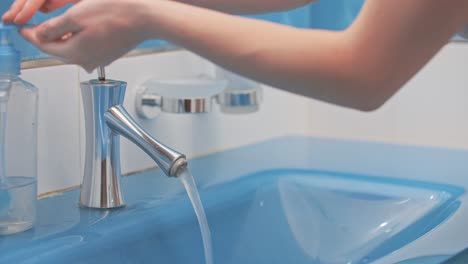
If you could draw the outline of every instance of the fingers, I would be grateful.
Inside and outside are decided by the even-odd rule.
[[[65,38],[69,38],[71,34],[75,34],[80,31],[80,27],[65,15],[53,18],[39,25],[35,28],[37,37],[40,41],[47,42],[59,40],[63,40],[65,36]]]
[[[73,23],[68,19],[66,15],[63,15],[49,20],[37,26],[32,28],[26,27],[20,30],[21,35],[27,40],[36,46],[43,51],[52,55],[63,57],[66,54],[63,51],[64,47],[70,46],[71,41],[75,35],[79,32],[79,27]]]
[[[62,58],[66,56],[67,54],[67,46],[69,45],[68,41],[53,41],[49,42],[45,41],[41,41],[38,37],[37,30],[37,28],[24,28],[20,30],[20,34],[27,40],[44,52],[50,54],[50,55]]]
[[[90,73],[98,67],[98,66],[94,60],[86,60],[86,59],[76,55],[77,46],[81,43],[85,41],[80,33],[64,41],[59,40],[59,41],[46,42],[42,41],[37,37],[37,31],[33,28],[23,28],[20,32],[24,38],[30,42],[42,51],[59,59],[66,63],[76,64],[81,66],[85,70]]]
[[[30,20],[37,12],[39,10],[45,13],[51,12],[68,4],[77,2],[80,0],[16,0],[8,11],[3,15],[2,19],[5,23],[9,23],[24,24]]]
[[[22,10],[25,5],[27,1],[28,0],[16,0],[12,5],[10,8],[2,17],[3,22],[8,23],[12,23],[18,14]],[[38,0],[41,1],[41,2],[46,0]]]
[[[19,31],[22,36],[28,41],[35,45],[39,44],[40,41],[37,39],[36,34],[36,29],[34,28],[30,28],[26,27],[24,28],[23,28]]]
[[[23,24],[29,21],[39,9],[42,5],[43,6],[46,1],[47,0],[27,0],[23,7],[14,19],[14,23],[19,24]]]

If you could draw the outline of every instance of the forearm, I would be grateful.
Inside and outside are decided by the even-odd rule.
[[[367,2],[357,21],[347,30],[342,32],[333,32],[314,30],[302,30],[271,23],[232,16],[205,9],[167,1],[158,1],[158,15],[152,23],[165,31],[155,33],[154,37],[163,37],[231,70],[278,88],[324,101],[348,107],[364,110],[373,110],[385,102],[429,60],[466,21],[468,4],[463,0],[455,0],[448,5],[438,0],[402,0],[396,1],[375,0]]]
[[[194,8],[179,4],[175,5],[160,3],[164,5],[157,8],[162,12],[152,23],[167,30],[161,34],[163,38],[180,45],[226,68],[275,87],[295,93],[341,105],[358,108],[353,98],[360,98],[359,92],[347,86],[356,81],[350,73],[349,68],[350,51],[345,44],[347,36],[341,32],[313,31],[306,31],[267,22],[230,16],[204,9]],[[155,36],[162,33],[156,32]]]
[[[255,14],[275,12],[285,11],[304,6],[308,4],[318,0],[173,0],[179,2],[197,6],[220,11],[228,13],[237,14]]]

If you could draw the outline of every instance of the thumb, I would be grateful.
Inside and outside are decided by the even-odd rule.
[[[52,41],[61,40],[64,35],[71,34],[77,34],[80,30],[80,26],[79,26],[69,18],[66,12],[64,15],[52,18],[37,26],[36,31],[37,38],[41,41]]]
[[[26,40],[30,42],[34,45],[36,46],[38,45],[40,41],[38,39],[36,35],[36,28],[28,27],[24,27],[20,29],[19,32]]]
[[[65,63],[72,64],[76,64],[82,66],[87,72],[91,72],[97,67],[92,60],[90,60],[85,57],[81,56],[76,52],[80,44],[84,42],[83,38],[84,38],[83,34],[76,34],[72,37],[68,39],[64,40],[50,41],[43,41],[38,38],[37,33],[35,28],[23,28],[20,32],[24,38],[30,42],[38,48],[44,52],[53,56]]]
[[[39,49],[44,52],[51,55],[58,57],[65,57],[63,56],[67,54],[67,47],[69,43],[66,42],[68,41],[43,41],[39,38],[38,37],[37,28],[30,28],[26,27],[22,29],[21,28],[20,33],[26,40],[30,42]]]

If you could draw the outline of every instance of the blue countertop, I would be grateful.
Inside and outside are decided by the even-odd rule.
[[[189,166],[197,181],[203,201],[209,203],[209,207],[220,206],[229,201],[227,197],[230,192],[234,195],[235,190],[227,190],[219,187],[228,182],[236,181],[261,171],[284,169],[331,171],[338,173],[352,174],[398,181],[402,179],[409,183],[419,184],[423,181],[461,190],[468,188],[468,151],[372,143],[304,137],[284,137],[192,160]],[[78,207],[78,189],[39,200],[37,226],[32,230],[12,236],[0,237],[0,263],[35,263],[55,252],[79,245],[96,246],[92,242],[100,241],[104,237],[115,241],[132,239],[118,235],[121,229],[137,224],[151,224],[167,230],[175,227],[187,218],[186,214],[191,213],[190,204],[179,181],[164,176],[161,171],[156,169],[122,178],[122,188],[127,205],[124,209],[102,211]],[[461,206],[446,223],[411,244],[408,248],[393,253],[388,260],[382,259],[380,263],[389,263],[414,257],[439,254],[443,255],[452,254],[468,246],[468,230],[464,228],[468,211],[465,207],[467,199],[464,193],[460,198]],[[137,222],[125,222],[130,216]],[[438,241],[438,246],[434,247],[434,238]],[[218,193],[223,190],[224,196]],[[217,199],[212,197],[225,197]]]

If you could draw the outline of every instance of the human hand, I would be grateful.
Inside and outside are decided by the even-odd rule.
[[[10,8],[2,17],[3,23],[10,23],[23,24],[29,21],[35,14],[39,10],[44,13],[51,12],[64,6],[70,3],[74,3],[80,0],[15,0],[15,1]]]
[[[60,16],[51,19],[33,28],[25,28],[20,31],[25,38],[44,52],[58,57],[65,62],[82,66],[86,71],[91,71],[100,66],[106,66],[129,51],[141,42],[149,38],[146,19],[151,12],[146,0],[82,0]]]

